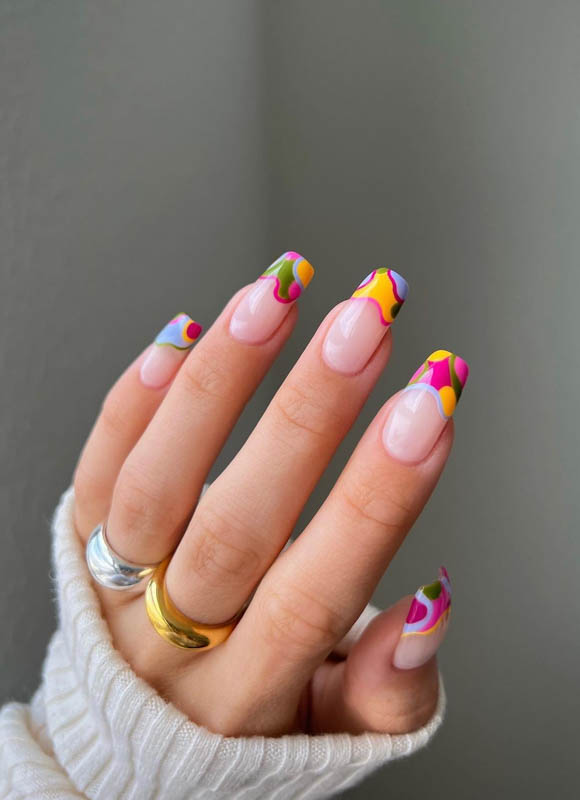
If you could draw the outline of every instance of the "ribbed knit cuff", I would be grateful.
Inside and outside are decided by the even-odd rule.
[[[436,713],[424,727],[411,734],[394,736],[378,734],[288,735],[280,737],[221,737],[193,723],[139,678],[113,647],[110,634],[88,576],[83,549],[73,527],[73,494],[70,489],[63,497],[54,518],[54,560],[56,572],[60,626],[51,643],[45,665],[43,687],[35,702],[43,704],[48,736],[56,759],[77,790],[95,800],[226,798],[278,798],[320,798],[330,796],[361,780],[371,771],[393,759],[413,753],[427,743],[441,724],[446,700],[441,684]],[[344,652],[374,613],[370,609],[341,644]]]

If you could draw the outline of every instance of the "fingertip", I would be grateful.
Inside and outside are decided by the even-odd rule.
[[[451,583],[446,568],[440,567],[437,580],[432,583],[419,587],[412,600],[397,644],[393,654],[392,663],[395,668],[401,670],[413,670],[424,665],[436,654],[444,639],[448,628],[451,609]]]
[[[282,254],[271,266],[266,269],[252,285],[237,304],[229,322],[229,332],[232,338],[243,344],[252,345],[262,345],[269,341],[281,327],[283,321],[309,284],[314,272],[313,268],[301,255],[294,251],[289,251]]]
[[[248,284],[235,293],[226,305],[215,324],[220,327],[222,335],[232,337],[237,344],[251,348],[259,347],[275,350],[279,349],[290,335],[296,324],[298,317],[298,303],[294,302],[283,306],[268,298],[268,302],[276,313],[269,315],[267,327],[261,324],[257,314],[251,308],[247,308],[250,302],[248,295],[255,289],[256,284]]]

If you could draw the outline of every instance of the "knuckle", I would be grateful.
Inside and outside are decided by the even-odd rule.
[[[192,533],[189,558],[194,572],[203,576],[204,581],[217,588],[223,589],[224,585],[245,588],[253,586],[257,578],[261,574],[262,558],[258,547],[253,547],[251,538],[247,530],[241,530],[239,522],[225,514],[207,507],[199,506],[195,516],[195,527]]]
[[[381,481],[375,473],[362,465],[351,478],[345,482],[342,488],[342,498],[355,520],[363,520],[383,529],[394,530],[399,530],[407,526],[411,518],[412,510],[398,493],[389,487],[388,481]]]
[[[297,433],[312,438],[325,439],[338,427],[342,426],[341,415],[328,403],[321,402],[322,393],[315,391],[306,381],[302,383],[294,382],[283,387],[273,400],[273,406],[293,435]]]
[[[309,658],[329,651],[344,634],[345,623],[341,615],[324,603],[320,599],[294,587],[289,587],[268,592],[261,602],[262,625],[261,629],[269,647],[280,652],[284,658]]]
[[[187,392],[199,401],[209,401],[222,400],[226,396],[228,383],[226,371],[219,358],[213,357],[202,349],[195,351],[195,358],[187,359],[181,375]]]
[[[123,528],[127,530],[155,530],[164,518],[164,527],[167,527],[167,514],[163,512],[166,505],[162,503],[161,492],[161,487],[146,477],[144,471],[136,467],[128,460],[122,469],[114,491],[113,501],[118,519],[122,519]]]
[[[398,734],[410,733],[417,730],[428,722],[433,715],[436,707],[438,698],[438,692],[436,688],[424,696],[412,707],[400,713],[390,725],[393,733]]]
[[[417,730],[428,722],[432,717],[438,702],[438,682],[436,670],[419,681],[415,680],[408,684],[385,690],[378,690],[365,697],[365,692],[360,690],[364,683],[362,676],[353,676],[349,670],[344,670],[343,695],[346,706],[357,710],[364,720],[364,729],[393,734],[405,734]]]

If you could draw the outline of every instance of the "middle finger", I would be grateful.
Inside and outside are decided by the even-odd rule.
[[[391,349],[391,336],[386,334],[407,293],[407,283],[394,271],[382,268],[372,272],[354,293],[351,299],[330,313],[272,401],[259,423],[238,455],[212,485],[199,505],[168,569],[167,588],[173,600],[184,614],[208,623],[220,623],[238,611],[286,542],[307,499],[334,452],[354,421],[388,360]]]

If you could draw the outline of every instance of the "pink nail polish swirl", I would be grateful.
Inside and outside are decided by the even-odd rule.
[[[469,367],[464,360],[447,350],[437,350],[432,353],[412,376],[405,391],[417,388],[427,388],[433,395],[437,402],[440,414],[444,419],[448,419],[452,415],[459,400],[469,375]]]
[[[415,594],[403,629],[402,636],[421,635],[431,635],[440,625],[445,622],[450,613],[451,603],[451,585],[449,576],[446,569],[442,566],[439,570],[438,580],[431,584],[421,587]]]

